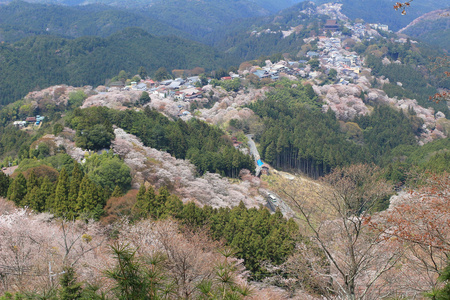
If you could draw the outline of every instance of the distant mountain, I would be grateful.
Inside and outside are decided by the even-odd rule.
[[[0,104],[6,104],[19,99],[35,88],[40,88],[63,83],[76,86],[104,84],[105,80],[117,75],[120,70],[124,70],[135,75],[141,65],[151,74],[161,67],[169,69],[191,69],[198,66],[208,70],[229,66],[236,63],[212,48],[198,43],[174,37],[157,37],[137,28],[129,28],[107,38],[91,37],[84,37],[73,40],[49,36],[30,37],[14,44],[0,44],[0,61],[2,68],[0,75]]]
[[[304,43],[303,39],[310,36],[312,30],[318,32],[321,25],[330,17],[323,15],[308,12],[315,12],[316,7],[313,3],[307,1],[299,3],[276,14],[264,17],[246,19],[234,22],[220,34],[216,34],[216,37],[224,37],[217,40],[213,40],[213,45],[217,48],[221,50],[234,55],[242,60],[249,60],[277,53],[289,53],[295,55],[298,53]]]
[[[407,11],[406,15],[401,15],[401,11],[396,11],[392,8],[396,2],[403,2],[405,1],[389,0],[337,0],[333,1],[327,0],[313,0],[314,3],[321,4],[331,2],[342,3],[342,13],[352,19],[360,18],[369,23],[380,23],[389,25],[390,29],[396,31],[408,25],[411,21],[428,12],[438,9],[448,7],[449,4],[449,0],[427,0],[413,1]]]
[[[229,25],[233,20],[259,16],[265,16],[304,0],[197,0],[193,1],[179,0],[125,0],[121,1],[111,0],[28,0],[26,2],[51,4],[76,5],[101,4],[123,9],[127,9],[133,11],[137,14],[145,15],[161,21],[187,33],[196,36],[198,41],[206,34],[219,30],[223,27]],[[138,19],[135,26],[141,27]]]
[[[400,32],[421,40],[430,44],[438,46],[450,52],[450,8],[433,11],[422,16],[416,19],[407,26],[399,31]]]
[[[106,37],[127,27],[139,27],[154,35],[174,35],[187,38],[192,38],[186,33],[160,21],[138,13],[134,13],[130,11],[103,5],[95,5],[77,6],[71,7],[67,6],[44,4],[36,4],[19,1],[14,1],[6,5],[0,6],[0,41],[11,42],[17,41],[25,37],[39,35],[57,35],[63,37],[70,37],[75,38],[85,36],[95,36]]]
[[[124,0],[120,1],[114,0],[26,0],[27,2],[34,3],[46,3],[59,4],[71,6],[77,5],[96,4],[103,4],[113,6],[129,8],[145,8],[156,4],[160,4],[166,2],[171,2],[166,0]],[[272,12],[276,12],[283,9],[305,0],[234,0],[232,1],[228,1],[230,6],[240,3],[240,5],[249,6],[256,6]],[[223,3],[221,0],[198,0],[196,1],[203,5],[214,5]],[[186,2],[191,2],[190,5],[193,5],[192,1],[183,1]]]

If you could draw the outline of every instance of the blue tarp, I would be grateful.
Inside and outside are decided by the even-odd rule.
[[[263,164],[263,162],[259,159],[258,161],[257,159],[257,164],[258,166],[262,166]]]

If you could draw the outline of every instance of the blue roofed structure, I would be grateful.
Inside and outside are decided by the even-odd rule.
[[[258,161],[257,159],[257,165],[260,167],[264,164],[261,160],[260,158]]]

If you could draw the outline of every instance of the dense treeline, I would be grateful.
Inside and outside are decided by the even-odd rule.
[[[37,129],[25,131],[13,126],[12,122],[18,120],[22,120],[33,114],[28,114],[30,110],[23,108],[31,108],[31,105],[25,105],[23,101],[17,101],[4,107],[0,111],[0,166],[2,161],[7,159],[10,163],[17,158],[20,159],[29,157],[29,148],[32,143],[49,131],[49,125],[46,121]]]
[[[222,29],[221,31],[205,36],[205,41],[213,45],[217,48],[232,54],[241,60],[250,60],[259,58],[266,55],[271,55],[275,53],[288,53],[295,58],[304,43],[303,39],[310,36],[312,32],[319,32],[322,25],[328,17],[324,15],[309,15],[305,13],[305,10],[315,7],[311,2],[304,1],[293,6],[278,13],[276,19],[272,16],[255,18],[249,18],[237,21]],[[290,31],[294,26],[296,29],[291,35],[284,37],[280,30]]]
[[[89,179],[88,175],[84,174],[77,163],[73,169],[70,177],[65,168],[62,169],[57,178],[56,182],[52,182],[48,176],[42,177],[37,177],[33,169],[28,174],[27,180],[21,172],[10,182],[7,194],[7,198],[19,206],[25,206],[37,212],[49,211],[57,216],[61,216],[70,219],[77,218],[77,217],[98,219],[102,214],[104,205],[106,204],[107,195],[101,186],[98,185]]]
[[[311,87],[300,85],[296,88],[282,87],[267,95],[267,99],[253,104],[249,107],[265,121],[265,129],[259,141],[262,158],[275,167],[300,169],[304,173],[313,176],[320,176],[328,172],[333,168],[362,160],[360,147],[346,140],[345,135],[340,132],[339,123],[336,119],[335,114],[330,110],[326,113],[321,112],[319,104]]]
[[[385,159],[385,163],[386,177],[396,183],[403,183],[408,180],[408,173],[421,173],[426,172],[437,173],[450,172],[450,153],[448,149],[450,148],[450,138],[445,138],[428,143],[422,146],[415,145],[401,145],[392,150],[390,154],[389,159]]]
[[[268,210],[264,208],[257,209],[255,208],[247,209],[241,201],[239,206],[232,208],[225,208],[213,209],[208,206],[200,208],[191,203],[185,205],[181,215],[181,221],[192,226],[205,226],[210,229],[213,239],[225,239],[227,245],[232,246],[236,251],[237,257],[244,259],[246,267],[257,277],[263,276],[264,268],[260,266],[262,261],[269,261],[277,265],[283,263],[288,256],[293,252],[296,238],[298,234],[298,226],[292,219],[286,220],[278,209],[275,214],[270,214]]]
[[[56,215],[71,219],[80,217],[98,219],[103,213],[103,209],[110,195],[119,196],[129,189],[131,181],[130,169],[115,155],[105,153],[101,155],[95,154],[87,158],[84,164],[80,165],[66,154],[60,154],[39,160],[33,159],[23,159],[19,166],[20,172],[12,180],[1,172],[0,187],[0,196],[4,196],[19,206],[26,206],[37,212],[49,211]]]
[[[437,46],[450,51],[450,32],[449,19],[445,17],[446,13],[444,12],[437,12],[443,17],[429,18],[417,23],[412,26],[408,27],[403,33],[428,43],[428,44]],[[447,8],[447,13],[447,15],[449,11]]]
[[[26,132],[11,126],[5,127],[0,126],[0,158],[4,158],[11,155],[11,159],[21,155],[25,152],[27,153],[32,138]]]
[[[260,263],[264,261],[269,261],[276,265],[282,264],[293,251],[299,230],[298,226],[292,219],[286,220],[278,209],[273,215],[265,208],[253,208],[247,209],[242,202],[237,207],[215,209],[209,206],[199,207],[191,202],[184,205],[178,198],[168,192],[166,188],[161,188],[157,195],[151,186],[146,189],[142,184],[136,198],[136,202],[133,208],[133,214],[141,218],[151,217],[153,219],[172,217],[179,220],[190,228],[200,229],[207,228],[212,238],[216,240],[223,240],[236,251],[236,257],[244,259],[246,267],[257,277],[263,276],[264,269]]]
[[[415,148],[416,144],[415,133],[419,133],[421,122],[417,123],[415,116],[407,115],[402,111],[398,112],[387,106],[376,107],[372,114],[355,118],[353,125],[362,133],[362,141],[352,142],[344,132],[332,111],[322,112],[313,91],[310,86],[300,86],[291,88],[286,80],[284,87],[279,87],[267,95],[267,99],[256,102],[249,107],[263,119],[266,126],[259,140],[261,155],[264,160],[275,167],[300,169],[304,173],[313,176],[320,176],[327,173],[333,168],[359,162],[373,162],[383,166],[388,164],[392,159],[391,151],[397,147],[409,145]]]
[[[210,47],[197,43],[175,37],[155,37],[141,29],[128,28],[107,38],[91,37],[84,37],[72,40],[49,36],[43,36],[31,37],[11,45],[5,44],[0,44],[0,56],[3,62],[0,77],[0,104],[6,104],[19,99],[35,88],[43,88],[51,85],[64,83],[75,86],[104,84],[106,78],[111,78],[116,75],[122,70],[132,73],[137,71],[142,66],[152,75],[160,66],[169,69],[191,69],[195,67],[202,67],[206,69],[214,69],[235,64],[228,55],[222,54]]]
[[[391,150],[401,145],[416,145],[417,143],[411,121],[403,112],[394,110],[387,106],[377,106],[370,115],[357,117],[355,121],[363,131],[365,148],[366,160],[373,162],[380,163],[382,159],[389,156]]]
[[[294,56],[301,50],[301,46],[304,44],[303,39],[308,36],[309,30],[308,33],[304,32],[293,34],[285,38],[281,32],[273,33],[268,33],[264,32],[259,35],[251,34],[248,32],[238,32],[229,35],[215,45],[220,49],[224,49],[244,61],[256,59],[264,55],[270,55],[274,53],[289,53]]]
[[[111,132],[113,124],[140,138],[144,145],[165,151],[180,159],[189,159],[197,168],[200,174],[207,172],[215,172],[228,177],[238,177],[240,169],[254,170],[254,164],[252,158],[235,149],[230,141],[222,130],[195,119],[185,122],[179,119],[175,123],[163,115],[153,110],[146,108],[144,112],[137,112],[133,110],[119,111],[110,110],[103,107],[95,107],[86,109],[77,109],[67,121],[67,125],[77,130],[76,143],[83,148],[100,149],[104,147],[108,147],[113,136]],[[107,139],[99,139],[105,143],[98,144],[98,137],[104,137],[110,135]]]

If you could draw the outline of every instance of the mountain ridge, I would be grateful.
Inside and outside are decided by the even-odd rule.
[[[415,38],[422,40],[432,45],[438,46],[450,52],[450,8],[446,8],[433,11],[425,14],[414,20],[409,24],[405,27],[399,30],[399,33],[403,33]]]

